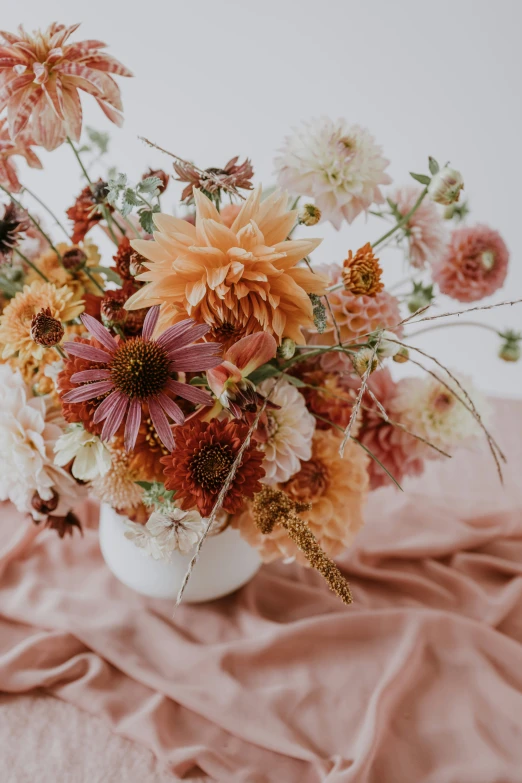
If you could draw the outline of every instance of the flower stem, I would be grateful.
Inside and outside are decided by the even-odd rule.
[[[498,330],[491,326],[480,322],[472,321],[460,321],[456,322],[437,324],[420,329],[407,335],[406,339],[410,339],[419,335],[425,333],[438,329],[447,328],[458,326],[476,327],[485,329],[494,333],[498,336],[501,336]]]
[[[69,233],[67,230],[54,213],[37,195],[26,186],[23,186],[23,191],[27,192],[30,196],[40,204],[53,219],[58,227],[62,230],[66,237],[69,242],[71,241]]]
[[[93,284],[102,294],[103,295],[105,295],[105,289],[100,285],[91,272],[86,265],[85,267],[84,265],[83,271]]]
[[[50,282],[46,275],[28,258],[20,251],[16,248],[13,249],[19,257],[30,267],[46,282]]]
[[[427,194],[429,188],[425,187],[421,192],[417,200],[413,206],[389,231],[384,234],[372,244],[372,248],[375,248],[387,239],[406,224],[417,210]]]
[[[92,181],[86,169],[76,148],[74,144],[69,136],[67,136],[67,142],[71,148],[79,164],[84,176],[86,179],[89,185],[93,185]]]
[[[43,230],[38,222],[28,211],[5,187],[0,184],[0,189],[5,192],[12,202],[18,206],[22,210],[26,213],[30,220],[38,231],[46,240],[51,248],[56,254],[61,264],[62,262],[62,256],[53,243],[49,235]]]

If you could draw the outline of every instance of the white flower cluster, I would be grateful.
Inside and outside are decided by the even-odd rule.
[[[167,511],[154,511],[145,526],[129,520],[126,522],[128,529],[125,533],[125,537],[132,541],[148,555],[157,560],[171,561],[173,552],[178,551],[183,554],[187,554],[197,544],[204,532],[206,523],[197,511],[186,511],[176,508],[171,508]]]

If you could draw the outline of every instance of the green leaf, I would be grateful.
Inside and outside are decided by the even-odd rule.
[[[162,186],[162,181],[157,177],[148,177],[139,182],[136,188],[138,192],[147,194],[158,195],[154,192]]]
[[[264,380],[275,376],[279,374],[280,372],[279,368],[272,364],[268,363],[263,365],[256,370],[250,374],[249,379],[256,385],[260,383]]]
[[[136,481],[135,483],[145,490],[148,491],[152,488],[153,484],[152,482],[142,481]]]
[[[128,201],[124,198],[121,205],[119,210],[122,216],[126,217],[132,212],[133,208],[134,205]]]
[[[426,186],[430,184],[431,180],[431,178],[426,175],[413,173],[414,172],[410,172],[410,175],[413,179]]]
[[[284,380],[298,388],[306,387],[308,385],[304,382],[299,378],[291,375],[285,374],[284,373],[283,378]]]
[[[134,206],[140,205],[141,201],[132,188],[126,188],[124,192],[123,197],[128,203]]]
[[[139,217],[139,221],[141,226],[146,233],[151,234],[154,232],[155,228],[153,221],[153,213],[158,210],[151,210],[147,207],[142,209],[138,211]]]
[[[197,376],[195,377],[190,379],[189,384],[190,385],[200,386],[205,386],[207,385],[207,381],[205,377],[203,376]]]
[[[90,127],[86,127],[86,132],[92,144],[97,148],[100,155],[107,153],[110,139],[110,135],[106,132],[102,132]]]
[[[95,267],[91,267],[90,270],[91,272],[104,275],[106,279],[116,284],[121,287],[123,284],[121,277],[111,268],[104,266],[99,266]]]
[[[429,169],[431,174],[434,175],[438,173],[439,169],[440,168],[438,163],[434,158],[430,156],[429,159]]]

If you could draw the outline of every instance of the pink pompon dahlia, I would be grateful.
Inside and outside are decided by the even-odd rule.
[[[433,279],[439,286],[441,292],[461,302],[470,302],[477,301],[491,295],[502,286],[506,278],[509,259],[509,252],[502,238],[498,232],[484,225],[478,225],[471,227],[462,227],[453,231],[449,244],[444,255],[433,268]]]
[[[65,342],[64,346],[70,355],[80,357],[104,367],[77,372],[71,376],[71,382],[84,384],[66,393],[62,399],[67,403],[81,402],[108,395],[97,408],[93,420],[94,424],[104,421],[101,437],[104,441],[110,440],[117,431],[125,416],[125,447],[128,452],[134,447],[142,418],[142,404],[147,404],[154,427],[164,446],[170,451],[174,448],[173,438],[166,414],[177,424],[184,424],[184,413],[171,396],[176,395],[197,404],[210,405],[212,401],[208,393],[173,378],[173,374],[181,372],[201,372],[221,364],[221,358],[218,354],[219,344],[213,343],[192,344],[207,333],[209,326],[196,324],[192,319],[186,319],[169,328],[156,339],[152,338],[159,315],[159,306],[150,308],[145,319],[141,336],[117,341],[108,330],[94,318],[85,314],[81,316],[83,324],[101,345],[102,349],[80,342]]]
[[[81,136],[82,112],[78,89],[83,90],[94,97],[108,119],[121,127],[122,121],[122,105],[119,87],[110,75],[132,76],[131,72],[112,56],[100,51],[107,45],[95,39],[68,44],[67,41],[80,25],[67,26],[54,22],[44,31],[27,32],[20,26],[17,34],[1,31],[0,35],[4,40],[0,48],[0,111],[7,107],[11,139],[16,141],[25,130],[29,130],[35,143],[51,151],[63,143],[67,135],[77,142]]]
[[[442,257],[447,241],[447,233],[444,219],[440,214],[435,204],[430,199],[424,199],[421,204],[404,227],[408,244],[410,265],[417,268],[423,268],[427,264],[434,264]],[[421,191],[416,185],[400,187],[391,195],[391,200],[396,204],[399,215],[404,216],[412,209],[419,197]]]
[[[12,159],[15,156],[23,157],[31,168],[43,169],[41,162],[30,146],[37,144],[27,133],[21,133],[15,142],[12,141],[9,132],[9,128],[6,117],[0,119],[0,184],[5,188],[12,193],[16,193],[20,191],[22,186],[18,178],[17,168]]]

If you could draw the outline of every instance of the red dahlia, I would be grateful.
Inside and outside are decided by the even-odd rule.
[[[176,490],[176,503],[186,510],[196,507],[203,516],[210,515],[239,450],[247,435],[249,429],[248,425],[230,421],[219,421],[215,419],[209,422],[199,421],[188,422],[183,426],[175,428],[175,450],[160,461],[165,465],[165,487],[170,490]],[[230,514],[237,513],[242,507],[245,500],[251,498],[263,488],[259,481],[265,474],[262,464],[264,454],[251,443],[244,453],[242,460],[223,502],[223,509]]]

